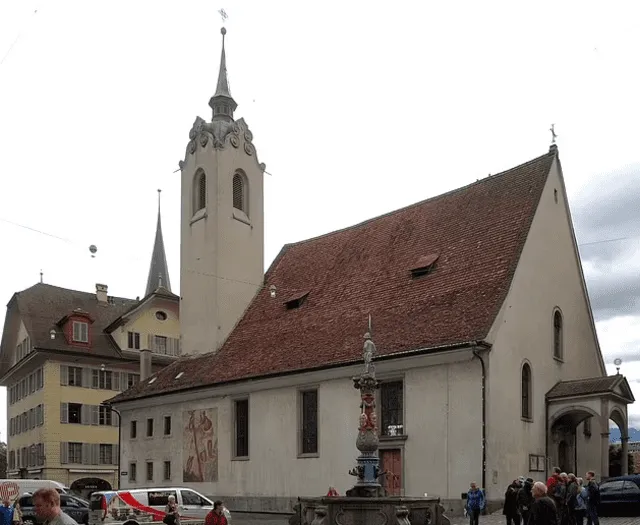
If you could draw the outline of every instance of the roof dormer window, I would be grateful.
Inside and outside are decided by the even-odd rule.
[[[87,322],[77,321],[73,321],[73,328],[72,337],[74,342],[87,343],[89,342],[89,326]]]
[[[309,294],[309,291],[301,291],[293,294],[287,298],[284,302],[286,309],[290,310],[299,308],[304,302]]]
[[[439,255],[435,253],[420,257],[416,263],[410,269],[411,277],[415,279],[428,274],[432,273],[435,269],[437,260],[439,259]]]

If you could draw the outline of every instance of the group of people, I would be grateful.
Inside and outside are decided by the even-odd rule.
[[[588,525],[599,525],[597,507],[600,502],[600,494],[598,485],[595,480],[595,472],[588,471],[584,480],[573,475],[564,473],[556,466],[546,483],[540,481],[536,482],[531,478],[520,477],[512,482],[506,490],[503,513],[506,517],[506,525],[584,525],[585,517]],[[479,525],[480,514],[486,506],[485,495],[473,481],[467,494],[465,509],[470,521],[470,525]]]
[[[37,517],[46,525],[78,525],[76,521],[62,511],[60,503],[60,494],[54,489],[43,488],[34,492],[32,496],[34,508]],[[0,508],[0,525],[22,525],[22,511],[17,499],[13,504],[6,498]]]
[[[223,502],[218,500],[214,502],[213,509],[209,512],[205,518],[205,525],[228,525],[228,521],[223,511]],[[168,498],[168,503],[165,509],[165,516],[162,522],[166,525],[180,525],[180,515],[175,496],[171,495]]]
[[[535,482],[530,478],[519,477],[506,489],[503,513],[506,517],[507,525],[584,525],[585,517],[588,525],[599,525],[597,507],[600,502],[599,488],[595,480],[595,473],[591,471],[587,472],[584,480],[573,475],[561,472],[559,468],[555,467],[552,476],[545,482]]]

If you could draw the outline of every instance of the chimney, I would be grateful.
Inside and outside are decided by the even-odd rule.
[[[98,302],[98,303],[103,304],[108,304],[108,286],[103,284],[96,284],[96,294]]]
[[[152,354],[150,349],[146,348],[140,350],[140,381],[146,380],[151,374]]]

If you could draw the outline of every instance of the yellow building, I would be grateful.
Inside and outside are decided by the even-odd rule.
[[[41,283],[14,294],[8,304],[0,350],[0,385],[7,387],[8,449],[8,476],[56,480],[82,493],[119,487],[119,416],[114,410],[100,404],[153,372],[174,361],[180,354],[179,297],[171,292],[161,228],[160,213],[158,209],[158,224],[145,297],[135,300],[109,296],[106,285],[97,284],[95,293],[76,291]]]

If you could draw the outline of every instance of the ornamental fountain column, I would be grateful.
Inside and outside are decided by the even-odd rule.
[[[375,377],[375,366],[372,361],[376,348],[369,331],[365,334],[364,351],[364,370],[359,376],[353,378],[354,387],[359,390],[361,400],[358,433],[356,440],[356,447],[360,453],[357,459],[357,466],[349,472],[356,477],[357,481],[353,488],[346,492],[348,497],[384,497],[384,490],[379,481],[380,474],[378,450],[379,443],[376,407],[376,391],[379,387],[381,382]]]

